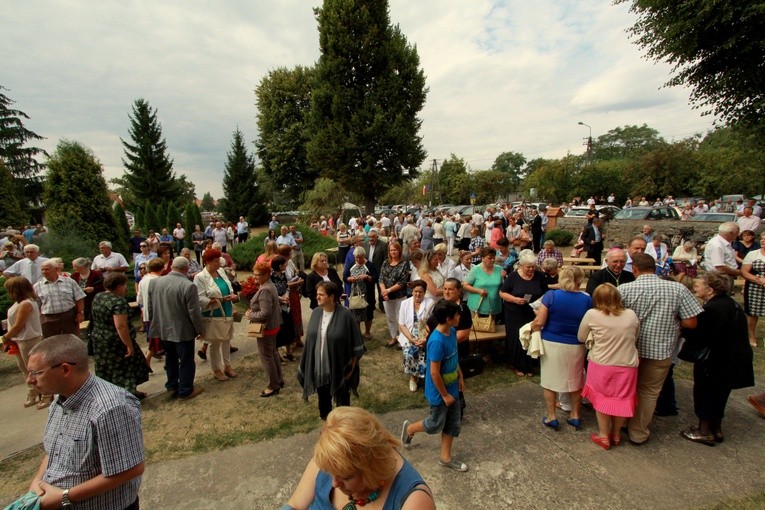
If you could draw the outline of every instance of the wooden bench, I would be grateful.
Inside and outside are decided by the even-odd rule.
[[[581,257],[583,258],[573,257],[563,257],[564,265],[591,265],[595,264],[595,259],[591,258]]]

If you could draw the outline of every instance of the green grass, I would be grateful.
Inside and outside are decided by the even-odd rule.
[[[738,499],[734,499],[708,507],[705,507],[705,510],[760,510],[765,508],[765,491],[759,494]]]

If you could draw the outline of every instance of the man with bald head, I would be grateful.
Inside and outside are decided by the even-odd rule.
[[[596,271],[589,277],[586,290],[588,294],[592,295],[595,289],[602,284],[609,283],[617,287],[622,284],[631,282],[635,280],[634,275],[630,272],[624,270],[627,259],[627,255],[624,250],[617,248],[610,249],[605,258],[606,267],[600,270]]]
[[[34,286],[34,290],[40,301],[41,321],[42,333],[45,338],[60,334],[79,334],[80,322],[84,320],[84,303],[85,293],[73,279],[60,277],[58,273],[58,263],[47,259],[41,266],[43,277]]]

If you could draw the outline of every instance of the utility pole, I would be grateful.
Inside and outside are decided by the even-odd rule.
[[[590,126],[580,121],[577,124],[587,127],[589,131],[589,135],[585,140],[586,152],[588,165],[592,163],[592,130]]]
[[[431,177],[430,188],[428,208],[432,208],[433,195],[434,191],[434,180],[436,185],[440,184],[439,183],[438,174],[438,164],[436,159],[433,159],[432,163],[431,172]]]

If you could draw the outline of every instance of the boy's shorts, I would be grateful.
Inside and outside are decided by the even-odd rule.
[[[430,407],[430,414],[422,422],[423,429],[429,434],[434,434],[442,432],[453,437],[458,437],[460,432],[461,424],[461,416],[459,404],[457,402],[449,407],[444,404]]]

